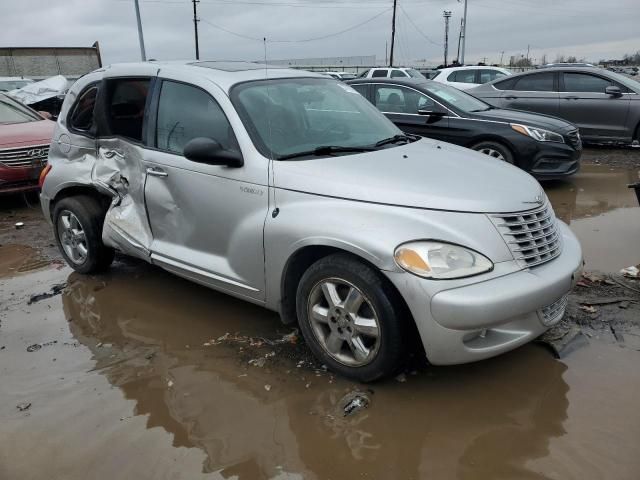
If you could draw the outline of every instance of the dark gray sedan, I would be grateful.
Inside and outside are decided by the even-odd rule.
[[[526,110],[562,118],[577,125],[583,140],[587,142],[597,143],[601,142],[628,143],[640,140],[640,83],[625,76],[596,67],[555,67],[527,72],[498,80],[471,89],[467,92],[499,108]]]

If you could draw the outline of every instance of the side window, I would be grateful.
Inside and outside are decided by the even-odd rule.
[[[549,92],[554,91],[554,72],[547,72],[545,73],[540,73],[522,76],[518,78],[513,89],[519,91],[534,91]]]
[[[495,83],[494,85],[492,86],[498,90],[512,90],[518,78],[514,78],[509,78]]]
[[[156,127],[156,147],[179,155],[183,154],[184,147],[192,138],[203,137],[212,138],[220,143],[224,149],[239,150],[235,136],[227,118],[218,103],[206,92],[196,87],[171,81],[163,81],[160,94]]]
[[[354,85],[349,85],[353,88],[364,97],[367,98],[367,91],[368,85],[364,84],[358,84]]]
[[[108,123],[111,134],[125,137],[137,141],[142,141],[142,131],[145,107],[149,86],[149,79],[119,79],[108,81],[107,116]]]
[[[373,71],[372,76],[373,77],[387,77],[387,70],[377,69]]]
[[[404,78],[409,76],[402,71],[397,69],[393,69],[390,76],[393,78],[397,78],[400,77]]]
[[[459,70],[454,72],[453,72],[448,76],[447,80],[451,82],[471,83],[475,83],[475,78],[476,70]]]
[[[430,98],[414,90],[398,86],[376,86],[375,99],[375,104],[377,108],[383,112],[390,113],[418,114],[419,110],[432,108],[435,104]]]
[[[480,75],[479,84],[483,84],[501,77],[505,77],[505,74],[499,71],[490,69],[484,69],[480,70]]]
[[[604,93],[606,87],[611,86],[611,81],[604,78],[588,74],[573,72],[563,72],[564,82],[564,87],[563,91],[568,92],[579,92]]]
[[[68,118],[68,125],[71,130],[83,133],[91,132],[93,125],[93,115],[98,89],[97,85],[92,85],[84,90],[77,99],[71,110],[71,112]]]

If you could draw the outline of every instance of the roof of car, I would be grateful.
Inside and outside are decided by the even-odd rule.
[[[503,67],[501,67],[490,65],[473,65],[469,66],[455,66],[445,67],[438,70],[443,71],[464,70],[481,69],[486,69],[488,68],[493,69],[508,70]]]
[[[347,84],[374,83],[383,83],[398,84],[408,86],[417,86],[427,84],[431,84],[436,83],[425,78],[403,77],[387,78],[389,77],[381,77],[367,78],[362,77],[346,81]]]
[[[278,78],[305,77],[327,78],[319,73],[249,62],[239,61],[198,61],[188,60],[186,61],[153,61],[113,64],[103,69],[105,76],[127,74],[127,73],[139,75],[144,71],[168,72],[173,71],[191,71],[194,75],[203,76],[209,79],[226,91],[236,84],[247,81]]]

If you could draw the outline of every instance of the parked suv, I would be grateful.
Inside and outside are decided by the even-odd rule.
[[[0,195],[31,192],[39,190],[38,181],[42,170],[46,164],[49,145],[53,134],[55,123],[45,118],[37,112],[4,94],[0,93]]]
[[[449,85],[457,88],[461,90],[466,90],[497,79],[511,75],[510,71],[500,67],[480,66],[463,66],[459,67],[451,67],[440,69],[438,74],[430,78],[437,82]]]
[[[391,67],[387,68],[383,67],[378,67],[363,71],[358,77],[359,78],[414,78],[425,79],[426,77],[416,70],[412,68],[398,67]]]
[[[333,370],[360,381],[371,381],[395,372],[413,341],[419,337],[429,360],[435,364],[454,364],[487,358],[512,349],[536,337],[562,318],[570,290],[583,264],[579,243],[565,224],[557,220],[540,184],[521,170],[468,149],[436,141],[406,136],[350,86],[312,73],[229,62],[153,63],[115,65],[80,78],[67,95],[54,136],[41,198],[43,212],[51,219],[58,247],[69,264],[83,274],[107,269],[116,250],[145,260],[191,280],[279,312],[285,323],[297,323],[313,353]]]

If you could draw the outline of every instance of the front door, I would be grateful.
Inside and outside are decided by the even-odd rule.
[[[627,128],[627,117],[629,112],[630,100],[629,95],[615,96],[604,93],[607,86],[619,86],[622,91],[627,90],[624,86],[615,84],[610,80],[600,76],[581,72],[564,72],[560,95],[560,117],[578,125],[583,136],[600,137],[604,139],[631,139],[632,133]]]
[[[245,158],[245,165],[238,168],[188,161],[183,155],[184,146],[193,138],[206,137],[218,141],[223,148],[241,151],[226,111],[234,115],[228,97],[204,80],[201,86],[181,82],[194,79],[176,78],[172,80],[164,79],[160,81],[151,114],[150,128],[153,133],[149,140],[153,149],[147,150],[145,161],[147,176],[145,190],[145,198],[153,237],[151,258],[154,262],[177,274],[235,295],[260,302],[265,299],[263,229],[268,207],[268,161],[262,165],[254,165]]]
[[[445,115],[421,115],[418,111],[438,111],[444,114],[444,108],[426,95],[411,88],[392,84],[374,84],[373,89],[374,104],[382,112],[404,132],[445,141],[447,134],[449,116]]]

